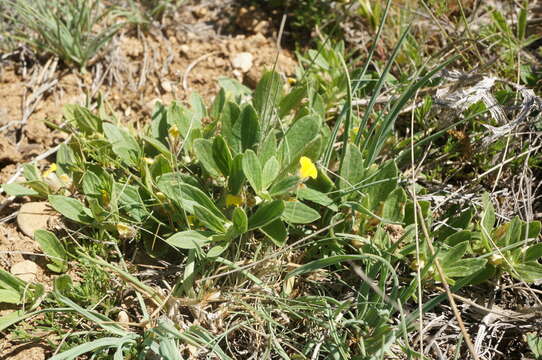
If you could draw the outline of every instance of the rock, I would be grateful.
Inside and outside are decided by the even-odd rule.
[[[4,357],[0,356],[0,358],[4,359],[19,360],[45,360],[46,356],[45,347],[39,344],[26,344],[28,345],[23,345],[13,350],[8,354]]]
[[[5,164],[17,163],[21,159],[21,155],[19,151],[11,143],[8,139],[3,136],[0,136],[0,163]]]
[[[253,63],[253,55],[250,53],[246,52],[242,52],[234,55],[231,60],[232,65],[235,69],[239,69],[241,72],[245,73],[249,71],[252,67]]]
[[[49,221],[55,214],[53,210],[49,206],[47,202],[30,202],[22,205],[17,216],[17,223],[20,230],[26,235],[33,238],[35,231],[39,229],[47,229]]]
[[[121,323],[121,326],[126,326],[130,321],[130,320],[129,316],[126,311],[122,310],[117,314],[117,322]]]
[[[161,84],[162,89],[166,92],[171,92],[173,89],[171,82],[169,80],[163,79],[165,80],[162,80],[160,84]]]
[[[35,282],[36,278],[39,268],[37,264],[29,260],[25,260],[15,264],[11,267],[10,272],[22,280],[28,282]]]
[[[190,47],[188,45],[184,44],[182,45],[180,45],[179,50],[180,50],[180,54],[186,57],[188,57],[190,52]]]

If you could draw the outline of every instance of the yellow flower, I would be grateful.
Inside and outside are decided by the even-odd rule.
[[[145,157],[143,159],[146,164],[151,165],[154,163],[154,159],[153,158]]]
[[[499,254],[492,254],[489,259],[489,263],[495,266],[501,265],[503,263],[504,259],[504,257]]]
[[[62,174],[58,176],[59,180],[66,186],[71,186],[73,181],[67,174]]]
[[[173,138],[178,138],[180,134],[180,132],[177,126],[176,125],[172,125],[169,129],[168,131],[169,135]]]
[[[110,201],[110,197],[107,191],[103,189],[100,190],[100,191],[103,204],[106,206],[108,206]]]
[[[43,172],[43,177],[47,177],[51,174],[57,171],[57,167],[56,163],[52,163],[47,170]]]
[[[155,195],[157,199],[161,201],[165,201],[167,198],[165,194],[161,192],[157,192]]]
[[[187,217],[187,221],[189,226],[194,226],[196,222],[196,217],[192,215],[188,215]]]
[[[243,200],[241,196],[229,194],[227,194],[225,199],[227,208],[228,207],[231,206],[240,206],[243,204]]]
[[[317,177],[317,171],[316,167],[310,158],[304,156],[302,157],[301,157],[299,162],[300,164],[300,174],[302,178],[306,178],[310,177],[314,179],[318,178]]]
[[[130,239],[136,236],[136,230],[132,227],[126,224],[122,223],[118,223],[116,226],[117,231],[121,239]]]

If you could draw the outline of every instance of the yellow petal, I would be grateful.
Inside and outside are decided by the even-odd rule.
[[[230,194],[227,194],[226,197],[226,205],[227,207],[232,206],[240,206],[243,204],[243,200],[241,196],[234,195]]]
[[[317,171],[316,167],[310,158],[304,156],[300,158],[300,175],[302,178],[306,178],[310,177],[314,179],[316,179],[317,175]]]
[[[190,216],[187,216],[187,220],[189,225],[191,226],[195,226],[194,225],[196,221],[196,217],[192,215],[188,215]]]
[[[136,233],[135,229],[128,225],[123,223],[118,223],[116,226],[117,231],[121,239],[127,239],[135,237]]]
[[[173,138],[178,138],[180,136],[180,132],[177,126],[176,125],[172,125],[169,129],[168,131],[169,135]]]
[[[47,170],[43,172],[43,177],[47,177],[51,174],[55,172],[57,170],[57,166],[56,163],[52,163]]]

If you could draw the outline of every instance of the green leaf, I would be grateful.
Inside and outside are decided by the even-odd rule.
[[[72,149],[69,145],[62,143],[59,148],[56,158],[56,163],[58,166],[57,172],[60,174],[66,174],[72,177],[73,170],[77,169],[78,163],[77,157]]]
[[[194,213],[198,220],[208,228],[213,231],[219,233],[224,233],[225,231],[224,225],[226,221],[216,216],[210,211],[206,208],[196,204],[194,207]]]
[[[267,237],[271,239],[274,244],[280,247],[284,245],[287,239],[288,235],[286,227],[280,219],[276,219],[270,223],[260,228],[260,229]]]
[[[241,112],[239,121],[241,126],[241,142],[243,151],[253,148],[259,142],[260,136],[260,127],[258,119],[258,115],[253,107],[249,104],[244,106]]]
[[[58,276],[54,280],[54,291],[58,292],[61,294],[65,295],[65,296],[69,294],[73,291],[73,284],[72,280],[70,276],[66,274]]]
[[[197,160],[201,162],[206,171],[213,177],[218,177],[221,172],[218,166],[215,161],[214,155],[213,144],[210,140],[204,139],[196,139],[193,144],[193,149],[195,153]]]
[[[87,200],[88,206],[90,210],[95,223],[100,223],[106,221],[107,218],[110,213],[114,216],[112,219],[115,219],[117,214],[112,214],[113,213],[105,210],[105,209],[96,198],[88,197]]]
[[[23,297],[23,292],[25,291],[26,283],[22,280],[5,271],[0,268],[0,302],[5,303],[17,304],[21,304]]]
[[[179,232],[171,236],[164,241],[174,247],[184,249],[193,249],[200,248],[210,242],[208,238],[196,231],[188,230],[190,231],[185,231]]]
[[[0,303],[2,303],[17,304],[17,305],[22,303],[22,295],[18,292],[14,290],[10,289],[1,289],[0,287]]]
[[[299,183],[300,179],[298,176],[288,176],[283,178],[279,181],[273,185],[269,191],[270,195],[273,197],[285,194],[286,193]]]
[[[146,142],[151,145],[154,149],[167,158],[171,158],[173,155],[168,148],[163,143],[156,139],[143,135],[140,137]]]
[[[36,164],[27,164],[23,165],[23,175],[27,181],[37,181],[42,180],[42,178],[40,172],[35,165]]]
[[[171,165],[167,159],[164,155],[158,155],[158,156],[154,158],[154,162],[153,163],[150,167],[150,173],[153,179],[155,179],[162,175],[173,171]]]
[[[89,352],[97,352],[100,350],[111,348],[118,348],[122,349],[124,346],[128,347],[128,344],[135,344],[134,335],[131,334],[122,338],[116,337],[103,337],[97,340],[86,342],[80,345],[71,348],[65,351],[51,357],[50,360],[69,360],[79,358],[79,356]],[[117,360],[117,358],[113,359]]]
[[[363,163],[363,159],[362,155],[360,151],[356,146],[352,144],[348,144],[340,172],[339,189],[347,189],[352,187],[362,180],[364,172]]]
[[[276,136],[274,131],[270,131],[265,138],[261,144],[258,149],[258,156],[261,163],[265,164],[271,157],[276,155],[277,151],[277,143]]]
[[[192,126],[199,128],[201,127],[201,122],[203,118],[207,117],[207,110],[203,98],[198,93],[194,92],[190,94],[189,100],[191,107],[192,119]]]
[[[142,157],[142,151],[134,137],[124,129],[118,127],[110,123],[103,123],[103,130],[109,142],[111,143],[113,152],[126,164],[133,167],[137,166],[139,161]]]
[[[173,101],[167,109],[166,114],[167,122],[170,126],[175,125],[179,130],[180,135],[185,139],[189,137],[191,132],[195,129],[199,129],[202,125],[197,121],[195,116],[193,116],[192,112],[176,101]]]
[[[377,171],[376,175],[370,178],[368,182],[374,184],[367,187],[365,191],[369,197],[369,202],[368,206],[369,210],[374,211],[377,209],[381,202],[385,201],[388,196],[397,186],[397,182],[398,168],[394,161],[388,161]]]
[[[84,224],[90,224],[93,222],[92,215],[91,211],[83,205],[80,201],[73,198],[68,197],[59,195],[49,195],[48,200],[53,208],[67,218],[73,221]]]
[[[491,232],[493,229],[495,222],[495,211],[490,198],[489,194],[487,192],[482,195],[483,209],[481,225],[482,227],[482,233],[487,236],[490,236]]]
[[[471,258],[463,259],[464,256],[469,244],[465,241],[456,245],[444,253],[439,255],[443,270],[446,276],[450,278],[470,276],[483,268],[487,261],[484,259]]]
[[[213,141],[212,150],[214,161],[224,176],[229,176],[233,160],[231,152],[225,140],[221,135],[216,135]]]
[[[174,339],[170,337],[162,337],[159,342],[159,349],[158,354],[162,359],[175,360],[182,360],[180,353],[178,349],[178,345]]]
[[[28,181],[24,184],[27,186],[38,193],[40,197],[45,197],[52,193],[49,185],[44,181],[40,180],[35,180],[37,181]]]
[[[238,81],[234,79],[226,77],[219,77],[218,80],[219,86],[225,90],[226,96],[228,98],[232,98],[232,97],[238,101],[242,98],[250,95],[252,91],[247,87],[242,84]]]
[[[218,120],[224,107],[224,105],[226,101],[226,94],[225,89],[221,88],[218,93],[215,97],[211,106],[210,112],[209,113],[210,117],[214,120]]]
[[[442,254],[438,255],[442,263],[444,268],[450,264],[452,264],[457,261],[461,259],[467,250],[468,244],[467,242],[462,242],[453,247]]]
[[[538,336],[539,335],[535,332],[529,332],[531,333],[527,333],[526,338],[530,349],[533,354],[535,359],[537,359],[537,360],[542,358],[542,338]]]
[[[294,88],[280,101],[279,108],[279,112],[278,114],[281,119],[288,114],[292,110],[296,108],[301,105],[303,99],[307,97],[307,86],[299,86]]]
[[[237,154],[242,152],[241,133],[241,121],[239,120],[241,111],[238,105],[233,103],[228,102],[225,107],[221,119],[222,127],[221,132],[233,153]]]
[[[207,258],[215,258],[219,256],[227,249],[228,245],[229,244],[225,243],[223,244],[219,244],[214,246],[210,249],[209,250],[206,255]]]
[[[255,153],[251,150],[247,150],[243,155],[242,164],[243,171],[247,179],[256,193],[260,193],[263,189],[262,172],[262,168],[259,160]]]
[[[316,179],[309,178],[306,182],[307,186],[321,192],[325,193],[329,192],[334,189],[335,186],[333,182],[326,173],[325,171],[318,167],[317,169],[318,173]]]
[[[298,190],[297,195],[300,200],[308,200],[320,205],[327,207],[334,211],[338,211],[338,207],[336,206],[331,198],[325,194],[319,191],[309,188],[302,188]]]
[[[512,33],[511,29],[508,24],[505,18],[501,12],[497,10],[494,10],[491,14],[494,21],[495,25],[499,28],[503,35],[508,35],[509,37]]]
[[[298,161],[301,156],[305,155],[304,152],[309,144],[316,139],[320,130],[320,120],[317,116],[309,115],[301,118],[294,122],[288,130],[285,135],[279,146],[278,153],[278,160],[282,165],[284,170],[288,168]]]
[[[382,213],[382,217],[384,221],[388,221],[396,223],[402,223],[404,216],[404,210],[407,199],[406,193],[402,188],[398,187],[390,193],[384,203]]]
[[[53,233],[45,230],[35,230],[34,238],[39,244],[44,253],[52,263],[47,265],[48,268],[53,271],[59,273],[65,272],[67,269],[67,253],[63,245]]]
[[[249,218],[248,223],[248,230],[252,230],[258,228],[260,228],[266,225],[279,218],[283,213],[285,206],[283,200],[274,200],[274,201],[262,203],[258,208],[254,214]]]
[[[13,183],[11,184],[6,184],[2,185],[2,189],[6,192],[7,195],[14,196],[36,196],[40,194],[36,191],[32,189],[17,183]]]
[[[445,239],[444,238],[444,243],[447,245],[452,246],[452,247],[457,245],[460,243],[466,242],[468,245],[472,238],[472,232],[463,230],[452,234]],[[470,247],[469,245],[467,249],[471,248]]]
[[[513,264],[513,269],[510,269],[507,265],[506,267],[509,273],[515,278],[529,283],[534,282],[540,281],[542,278],[542,265],[536,261],[527,262],[518,264]]]
[[[86,108],[79,105],[69,104],[70,105],[65,105],[63,110],[64,116],[68,121],[74,123],[76,128],[80,130],[85,134],[89,135],[102,132],[102,120],[98,117],[93,114]]]
[[[228,186],[230,193],[236,195],[240,192],[244,182],[245,178],[242,162],[243,162],[243,154],[239,154],[233,159],[230,174],[228,181]]]
[[[151,135],[154,140],[159,143],[163,145],[167,145],[168,129],[169,126],[167,120],[167,109],[160,101],[156,101],[151,115],[152,119],[150,127],[151,127]]]
[[[3,331],[12,325],[27,318],[28,315],[27,315],[25,311],[21,310],[15,310],[17,311],[12,311],[0,317],[0,331],[4,332]],[[0,302],[4,302],[1,299]],[[1,291],[0,289],[0,293],[1,295]]]
[[[85,195],[94,196],[101,196],[101,190],[107,190],[106,184],[104,183],[103,179],[91,170],[87,170],[84,174],[81,180],[82,190]]]
[[[509,224],[506,233],[504,237],[504,243],[499,242],[498,240],[497,245],[504,247],[514,244],[522,240],[521,236],[522,222],[516,215]]]
[[[273,107],[281,101],[283,92],[283,82],[279,74],[275,72],[269,71],[263,75],[256,88],[253,100],[254,106],[257,112],[264,118],[266,113],[269,113]]]
[[[262,176],[262,182],[263,182],[262,186],[264,190],[268,188],[270,184],[274,181],[278,174],[280,169],[280,165],[277,159],[273,156],[272,157],[268,159],[264,166]]]
[[[405,212],[404,221],[405,225],[409,225],[414,224],[414,203],[411,201],[407,201],[405,208]],[[424,219],[427,219],[429,212],[430,206],[430,202],[428,201],[420,200],[422,201],[418,201],[418,205],[420,206],[422,214],[424,217]],[[418,223],[422,220],[418,218]]]
[[[132,219],[137,222],[143,222],[149,215],[149,214],[139,192],[139,187],[132,185],[122,184],[115,182],[113,185],[113,192],[114,196],[118,201],[119,209],[125,214]]]
[[[470,258],[462,259],[443,267],[443,270],[447,277],[453,278],[460,277],[465,277],[470,276],[481,270],[485,267],[487,261],[486,259]]]
[[[246,214],[242,208],[238,207],[236,207],[233,211],[232,218],[233,224],[236,230],[239,234],[243,234],[247,232],[248,230],[248,219]]]
[[[540,221],[533,221],[531,222],[522,222],[522,226],[521,237],[523,239],[536,239],[539,235],[541,231],[541,225],[542,225]]]
[[[284,211],[282,217],[285,221],[294,224],[307,224],[315,221],[319,219],[320,215],[317,211],[313,209],[301,202],[297,201],[286,201],[284,207]]]
[[[526,262],[535,261],[542,257],[542,243],[538,243],[527,248],[527,249],[522,260]]]
[[[199,205],[207,209],[217,217],[222,219],[226,219],[220,210],[216,206],[214,201],[202,191],[196,187],[183,182],[181,175],[176,173],[170,173],[162,176],[158,179],[157,184],[158,189],[163,192],[166,196],[172,200],[181,208],[194,215],[194,205]]]
[[[465,229],[470,225],[474,213],[472,208],[470,208],[452,217],[448,220],[446,225],[441,226],[435,233],[434,237],[440,240],[443,240],[452,234],[460,230]]]
[[[365,258],[368,256],[360,255],[335,255],[324,258],[319,259],[303,265],[290,272],[286,275],[285,280],[317,270],[326,267],[348,261],[360,260]]]

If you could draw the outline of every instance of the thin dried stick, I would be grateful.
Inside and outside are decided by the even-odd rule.
[[[186,92],[190,90],[188,82],[188,77],[191,70],[199,63],[209,57],[215,54],[216,54],[216,50],[215,52],[208,53],[201,56],[195,60],[190,64],[189,65],[183,75],[183,79],[182,82],[183,88]]]

